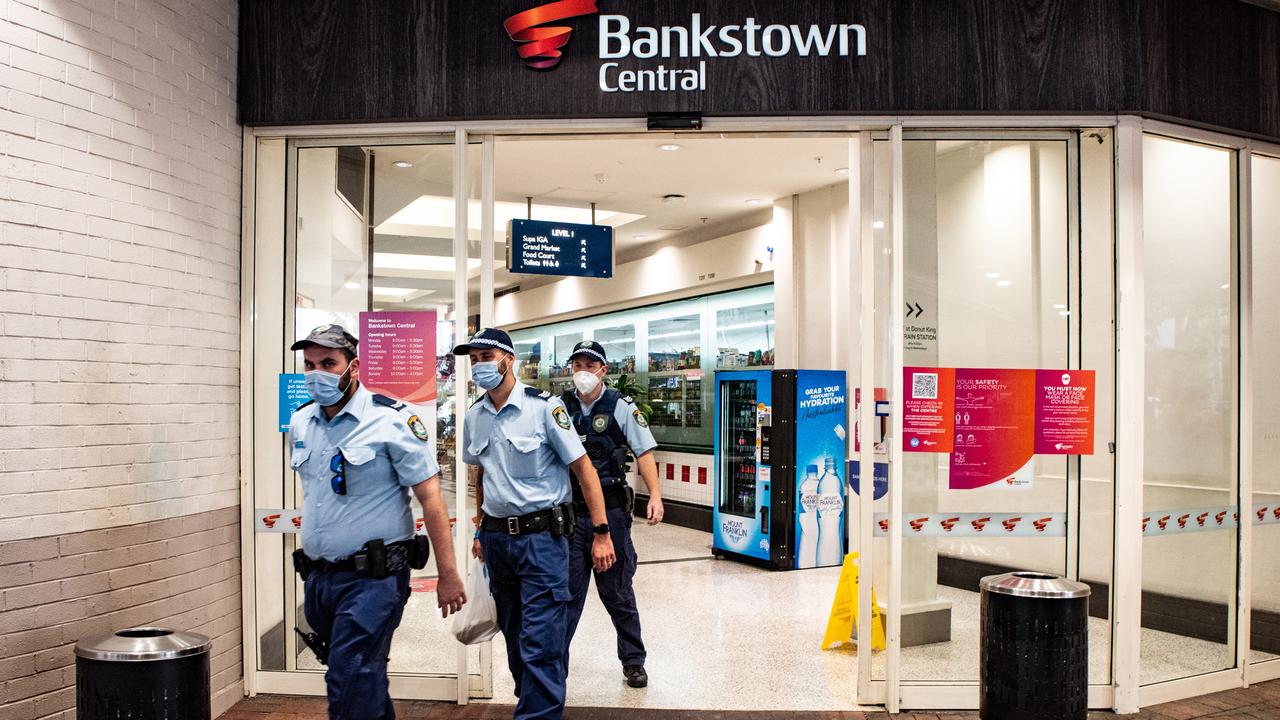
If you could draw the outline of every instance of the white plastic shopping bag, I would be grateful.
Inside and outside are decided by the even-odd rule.
[[[493,637],[498,631],[496,606],[490,589],[487,568],[483,562],[471,555],[469,562],[465,584],[467,601],[459,612],[453,616],[451,631],[458,641],[467,645],[475,645],[486,641]]]

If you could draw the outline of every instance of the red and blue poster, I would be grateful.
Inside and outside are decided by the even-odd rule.
[[[359,377],[362,384],[370,390],[415,405],[424,405],[435,401],[437,396],[436,379],[436,311],[378,311],[360,313]]]
[[[1092,455],[1094,451],[1095,373],[1091,370],[1037,370],[1036,375],[1036,417],[1035,454]]]
[[[1035,371],[1027,370],[961,368],[955,371],[954,440],[951,456],[949,485],[951,489],[973,489],[1001,482],[1014,486],[1029,483],[1029,465],[1033,455],[1035,426]]]
[[[947,453],[952,451],[952,441],[956,370],[951,368],[904,367],[903,387],[906,399],[903,405],[903,450],[909,452]]]

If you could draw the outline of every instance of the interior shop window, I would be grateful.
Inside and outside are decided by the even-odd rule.
[[[712,397],[706,390],[716,370],[772,366],[775,349],[773,285],[762,286],[691,298],[512,331],[524,382],[556,393],[571,389],[571,372],[568,361],[573,345],[586,338],[601,343],[609,358],[607,380],[615,384],[623,373],[631,376],[654,411],[649,425],[661,447],[697,452],[710,452],[712,443],[710,418]]]
[[[743,307],[720,310],[716,313],[716,334],[718,349],[715,369],[769,368],[773,366],[774,352],[774,308],[771,301]]]

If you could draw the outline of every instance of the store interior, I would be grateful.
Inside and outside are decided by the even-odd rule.
[[[633,532],[640,560],[636,589],[649,657],[650,687],[639,691],[624,686],[607,614],[591,597],[571,653],[569,705],[841,711],[855,706],[857,663],[853,645],[821,649],[840,568],[777,572],[711,556],[711,510],[718,480],[712,456],[715,374],[727,370],[784,368],[852,369],[857,296],[849,277],[848,176],[851,135],[708,135],[498,138],[494,150],[495,219],[493,237],[480,235],[479,146],[468,155],[467,319],[480,317],[481,243],[494,246],[493,323],[512,332],[522,382],[557,393],[569,387],[568,352],[577,341],[592,338],[607,348],[611,381],[627,375],[649,403],[668,521],[652,528],[637,519]],[[1039,570],[1072,575],[1092,583],[1090,682],[1111,682],[1110,586],[1113,560],[1114,412],[1112,145],[1108,131],[1096,138],[909,139],[904,145],[906,296],[922,318],[920,343],[907,343],[906,365],[1093,369],[1098,372],[1097,448],[1088,456],[1037,458],[1019,485],[960,491],[947,487],[947,456],[908,455],[903,470],[907,513],[1018,512],[1067,514],[1069,529],[1061,538],[908,538],[904,544],[902,681],[909,683],[972,683],[977,681],[978,597],[974,576],[992,568]],[[332,320],[355,327],[360,310],[432,310],[437,316],[437,421],[433,437],[449,508],[462,490],[469,520],[474,492],[455,478],[454,404],[475,397],[454,378],[455,260],[452,144],[299,149],[294,320],[297,334]],[[1185,437],[1186,404],[1197,403],[1196,433],[1210,441],[1212,453],[1192,452],[1171,439],[1149,447],[1146,510],[1232,504],[1233,348],[1220,340],[1233,312],[1229,198],[1178,185],[1189,163],[1226,183],[1230,169],[1197,146],[1160,139],[1147,149],[1148,162],[1178,168],[1152,177],[1145,202],[1186,212],[1162,213],[1148,250],[1153,267],[1167,266],[1148,283],[1148,384],[1161,402],[1149,410],[1148,429],[1170,423],[1161,438]],[[1144,539],[1144,596],[1189,615],[1143,622],[1143,684],[1223,670],[1233,662],[1234,534],[1221,531]],[[616,257],[611,280],[515,275],[505,270],[508,220],[523,217],[612,226]],[[457,647],[435,609],[433,565],[415,575],[413,595],[392,649],[393,673],[442,675],[456,672]],[[876,327],[862,339],[877,347],[876,385],[887,388],[891,197],[888,142],[875,142],[873,179],[877,252]],[[319,668],[279,630],[287,603],[302,590],[258,582],[263,666]],[[492,663],[492,702],[510,703],[513,691],[500,642],[488,653],[470,647],[470,669]],[[1253,586],[1259,610],[1280,612],[1280,571],[1259,564]],[[876,536],[870,576],[881,604],[888,581],[886,539]],[[259,573],[280,565],[288,540],[258,541]],[[259,507],[297,492],[286,478],[281,488],[259,489]],[[1216,378],[1214,387],[1192,391],[1178,383],[1190,373]],[[1194,268],[1175,256],[1193,244],[1200,254]],[[885,679],[884,653],[876,652],[871,677]]]

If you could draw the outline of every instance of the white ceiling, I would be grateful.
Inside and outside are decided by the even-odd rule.
[[[495,146],[495,189],[497,201],[523,204],[528,196],[538,205],[586,208],[594,201],[599,210],[630,215],[600,221],[614,226],[617,253],[631,257],[646,254],[646,246],[705,240],[717,224],[736,229],[776,199],[845,181],[845,176],[837,171],[847,165],[849,138],[837,135],[751,137],[738,135],[708,134],[670,136],[503,138]],[[422,197],[451,199],[452,147],[447,145],[374,147],[377,166],[374,222],[382,226],[377,236],[378,252],[451,255],[451,228],[433,222],[414,228],[399,222],[412,214],[402,212],[395,223],[385,222],[412,203],[423,206]],[[400,278],[394,269],[377,268],[379,286],[426,288],[425,277]],[[495,279],[497,288],[537,279],[511,276],[501,269]],[[478,148],[469,155],[470,175],[479,178]],[[495,243],[505,243],[506,226],[495,228]],[[662,202],[667,194],[684,195],[683,201]],[[453,292],[443,285],[435,295],[450,298]],[[392,167],[394,161],[412,161],[413,168]],[[672,152],[658,149],[669,142],[681,146]]]

